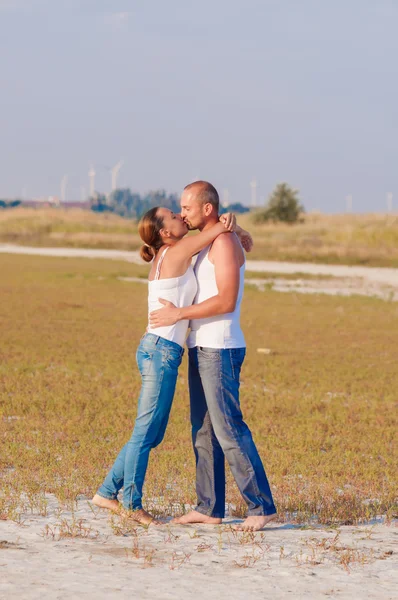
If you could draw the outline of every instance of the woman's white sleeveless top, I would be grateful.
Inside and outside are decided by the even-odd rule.
[[[190,325],[191,330],[187,340],[187,345],[189,349],[197,346],[220,349],[233,348],[241,348],[246,347],[244,336],[240,324],[240,311],[244,288],[244,282],[245,262],[240,268],[240,276],[238,296],[235,309],[232,313],[225,314],[207,318],[191,320]],[[215,267],[210,261],[208,257],[211,246],[208,246],[199,253],[194,269],[197,281],[198,291],[194,300],[194,304],[198,304],[218,294],[215,273]]]
[[[159,259],[154,280],[148,282],[148,313],[163,307],[158,299],[161,298],[168,300],[178,307],[191,306],[197,292],[197,283],[193,268],[190,264],[187,270],[182,276],[171,278],[159,279],[161,265],[169,246],[163,252]],[[147,332],[184,346],[185,341],[189,324],[189,320],[182,320],[173,325],[156,328],[151,328],[148,323]]]

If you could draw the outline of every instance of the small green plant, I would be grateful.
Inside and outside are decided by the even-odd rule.
[[[210,550],[214,548],[214,545],[203,542],[203,543],[200,544],[194,549],[198,552],[204,552],[208,550]]]
[[[264,209],[254,213],[253,218],[254,223],[259,224],[270,221],[273,222],[283,222],[291,224],[299,221],[300,215],[304,212],[304,208],[301,204],[298,197],[298,190],[294,190],[286,183],[279,183],[276,187],[269,198],[268,203]]]
[[[190,561],[191,553],[182,552],[178,553],[176,551],[172,553],[171,560],[169,567],[170,570],[174,570],[178,569],[185,564]]]
[[[51,539],[54,541],[58,541],[65,538],[85,538],[96,539],[99,535],[99,531],[93,529],[92,527],[85,524],[84,519],[75,519],[74,516],[70,522],[66,519],[62,519],[57,523],[53,525],[46,524],[41,534],[43,538]]]

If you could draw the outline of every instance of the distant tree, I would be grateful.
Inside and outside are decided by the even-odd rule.
[[[95,212],[114,212],[113,207],[107,204],[107,199],[105,195],[96,193],[94,198],[90,198],[91,206],[91,210]]]
[[[178,195],[174,194],[167,195],[166,190],[156,190],[148,193],[142,200],[143,204],[143,208],[141,216],[145,212],[151,208],[156,206],[160,206],[168,208],[174,212],[179,212],[180,210],[179,198]]]
[[[253,214],[253,221],[256,223],[262,223],[270,221],[277,222],[295,223],[300,220],[300,215],[305,212],[305,210],[298,197],[299,191],[293,189],[286,183],[281,183],[276,186],[269,199],[265,209],[257,211]]]
[[[108,196],[101,194],[96,194],[94,198],[91,198],[91,209],[96,212],[112,212],[126,218],[140,219],[146,211],[155,206],[161,206],[169,208],[175,212],[180,212],[179,199],[176,194],[167,194],[165,190],[151,191],[143,197],[127,188],[128,189],[118,189],[114,191]]]
[[[8,203],[8,207],[11,208],[17,207],[17,206],[21,205],[21,200],[13,200]]]
[[[5,209],[10,208],[14,208],[20,205],[21,205],[21,200],[11,200],[13,201],[0,200],[0,208],[4,208]]]
[[[142,200],[139,194],[130,192],[132,191],[128,189],[118,189],[111,193],[107,200],[108,206],[112,208],[113,212],[121,216],[131,218],[137,218],[140,216],[142,209]]]

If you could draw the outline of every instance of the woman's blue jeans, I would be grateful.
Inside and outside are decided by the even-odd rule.
[[[110,499],[116,499],[119,491],[123,486],[123,507],[130,510],[137,510],[142,508],[142,491],[149,458],[150,450],[158,445],[163,439],[167,425],[176,385],[178,369],[181,362],[184,350],[179,344],[169,341],[153,334],[145,334],[138,348],[136,358],[142,381],[142,385],[138,405],[138,412],[133,432],[130,439],[120,452],[115,462],[98,491],[100,496]]]

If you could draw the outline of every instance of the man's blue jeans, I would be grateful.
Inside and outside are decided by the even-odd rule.
[[[196,488],[198,500],[196,511],[209,516],[223,518],[225,507],[225,456],[239,489],[248,506],[248,515],[273,515],[276,510],[264,468],[248,427],[243,420],[239,399],[240,373],[245,354],[245,348],[229,349],[216,349],[201,347],[196,347],[189,350],[189,382],[191,409],[192,436],[196,462]]]
[[[123,486],[123,505],[126,509],[137,510],[142,508],[142,490],[148,463],[150,450],[160,444],[164,436],[175,391],[178,369],[181,362],[184,350],[180,345],[152,334],[145,334],[138,348],[136,358],[142,381],[142,385],[138,405],[138,412],[133,432],[129,441],[122,449],[98,492],[100,496],[111,499],[116,499],[119,491]]]

